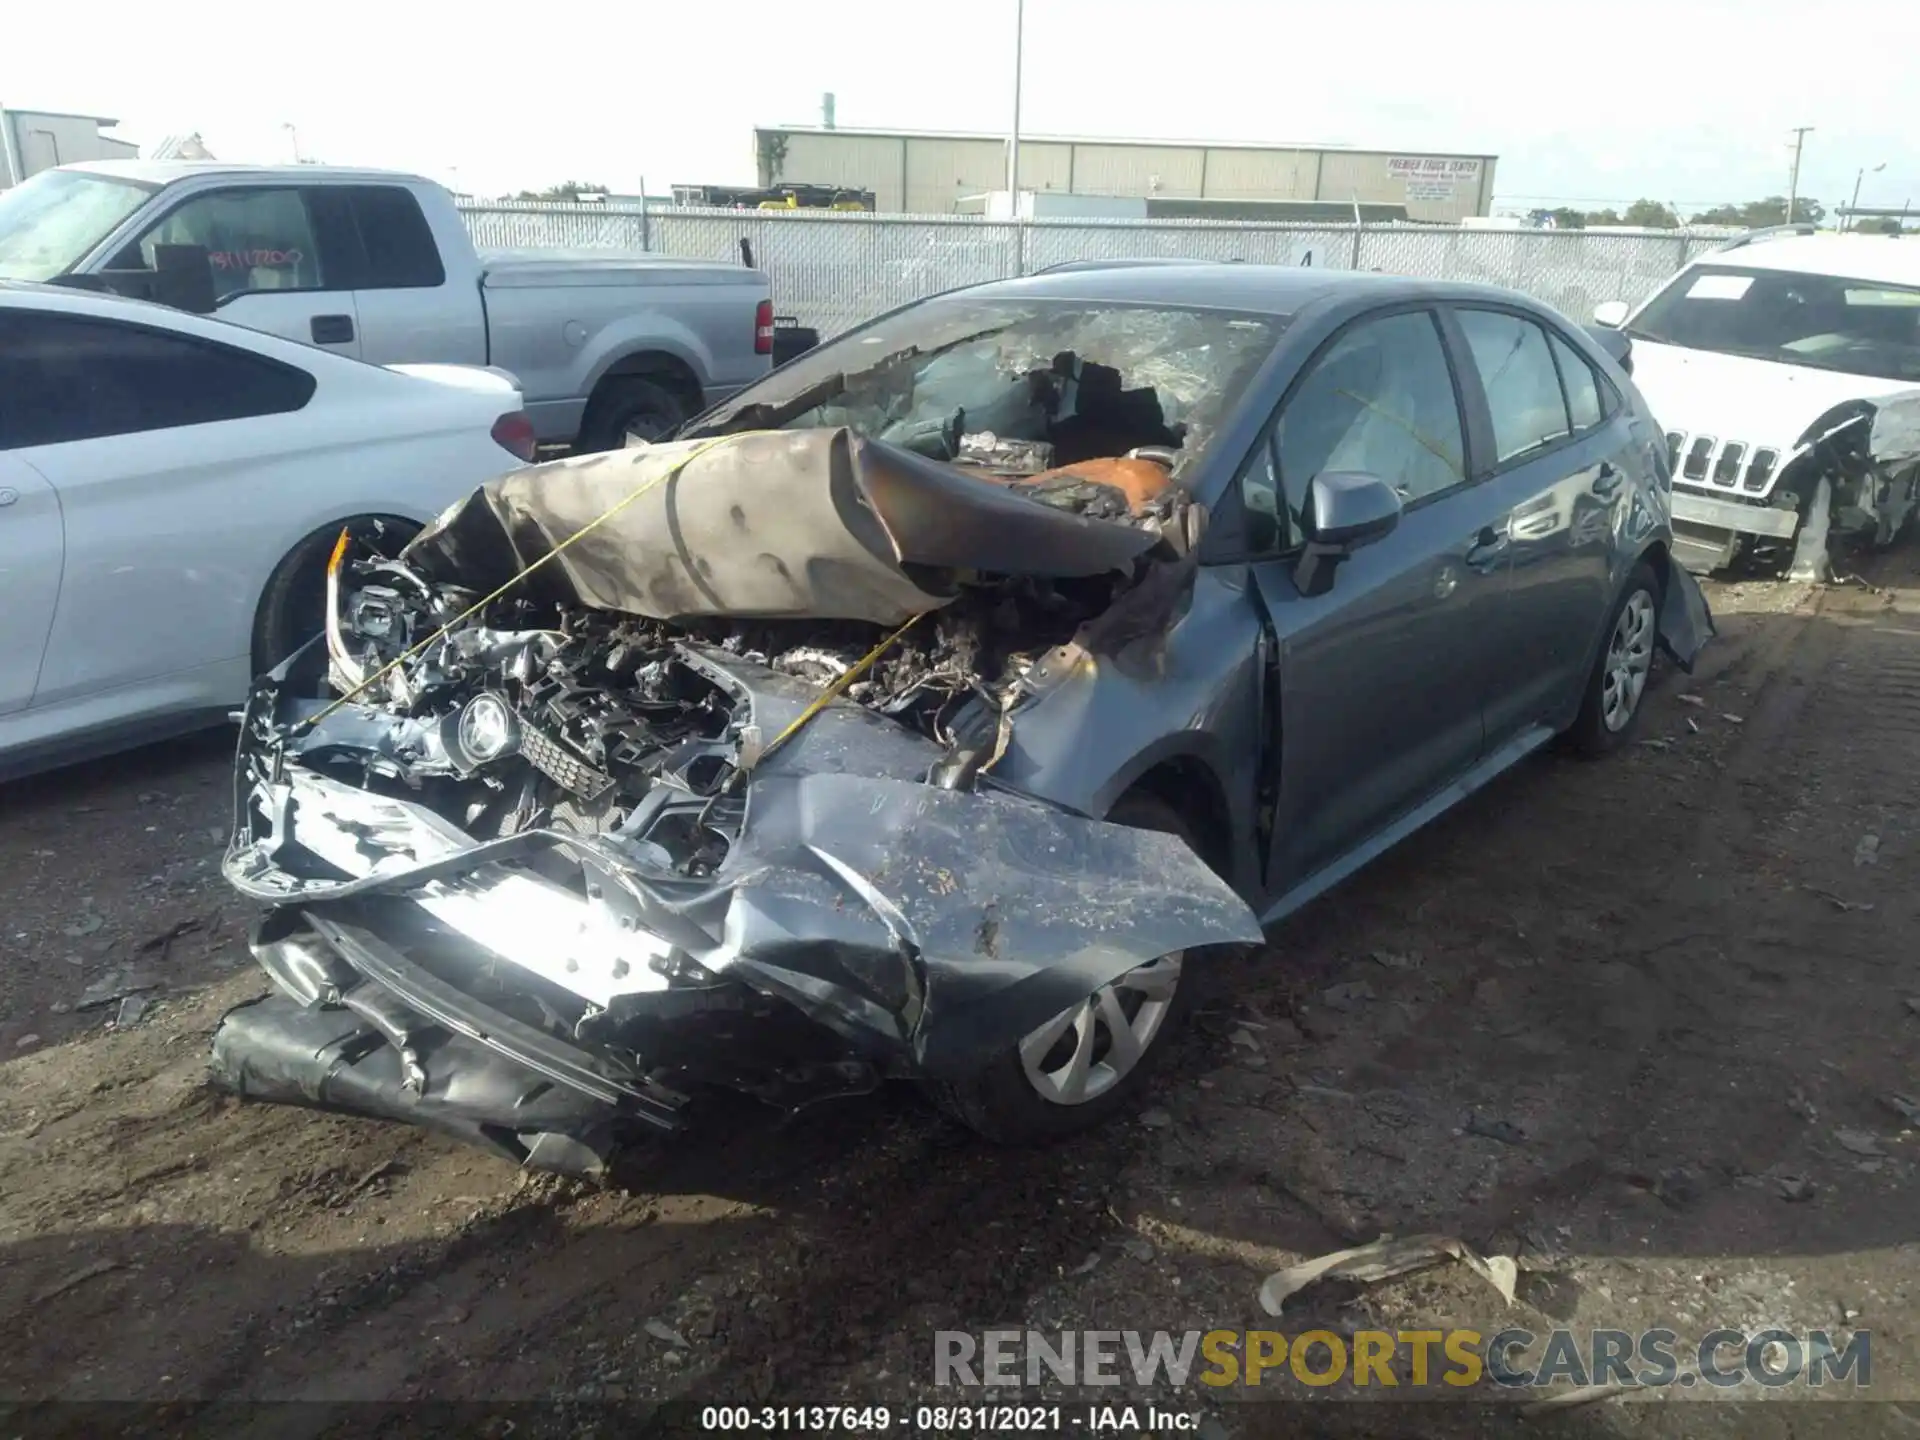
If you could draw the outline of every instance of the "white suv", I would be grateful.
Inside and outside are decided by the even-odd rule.
[[[1633,376],[1667,432],[1676,550],[1692,569],[1715,569],[1748,552],[1779,550],[1797,540],[1791,571],[1798,578],[1829,579],[1828,530],[1885,545],[1907,526],[1920,499],[1920,238],[1816,233],[1800,228],[1747,235],[1694,261],[1635,311],[1616,301],[1595,308],[1596,323],[1621,327],[1632,337]]]

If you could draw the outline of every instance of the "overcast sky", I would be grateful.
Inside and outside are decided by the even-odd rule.
[[[309,158],[416,170],[485,195],[579,178],[620,190],[753,180],[752,125],[818,121],[821,92],[835,92],[842,127],[1005,131],[1011,112],[1014,0],[936,7],[893,0],[562,0],[483,7],[401,0],[207,6],[180,12],[142,0],[94,0],[81,12],[55,5],[9,5],[0,46],[0,105],[114,115],[126,136],[148,147],[170,132],[199,131],[220,159],[290,159],[288,123]],[[1845,204],[1859,167],[1887,166],[1867,178],[1861,204],[1920,202],[1920,137],[1910,61],[1920,50],[1920,5],[1892,0],[1608,0],[1608,4],[1325,0],[1309,5],[1233,0],[1026,0],[1024,133],[1286,142],[1497,154],[1499,204],[1620,203],[1645,195],[1691,207],[1785,192],[1791,127],[1809,124],[1801,193]]]

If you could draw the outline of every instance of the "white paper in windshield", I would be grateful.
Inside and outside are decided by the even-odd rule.
[[[1740,300],[1753,284],[1753,277],[1736,275],[1707,274],[1698,277],[1689,289],[1686,298],[1717,300]]]

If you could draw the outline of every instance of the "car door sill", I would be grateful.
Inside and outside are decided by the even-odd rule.
[[[1263,927],[1275,924],[1347,877],[1551,740],[1556,732],[1550,726],[1537,725],[1521,733],[1375,835],[1287,891],[1259,917]]]

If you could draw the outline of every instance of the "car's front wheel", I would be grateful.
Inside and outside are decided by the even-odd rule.
[[[1628,743],[1636,729],[1652,667],[1657,638],[1660,589],[1658,576],[1644,561],[1633,569],[1610,614],[1604,643],[1588,681],[1579,714],[1567,737],[1578,752],[1593,756],[1608,753]]]
[[[933,1087],[934,1099],[954,1117],[992,1141],[1015,1144],[1048,1140],[1088,1128],[1131,1105],[1191,1008],[1194,983],[1184,953],[1172,953],[1132,969],[1039,1026],[985,1070],[967,1080]],[[1109,816],[1112,821],[1172,833],[1192,843],[1186,823],[1170,806],[1149,795],[1125,798]]]

